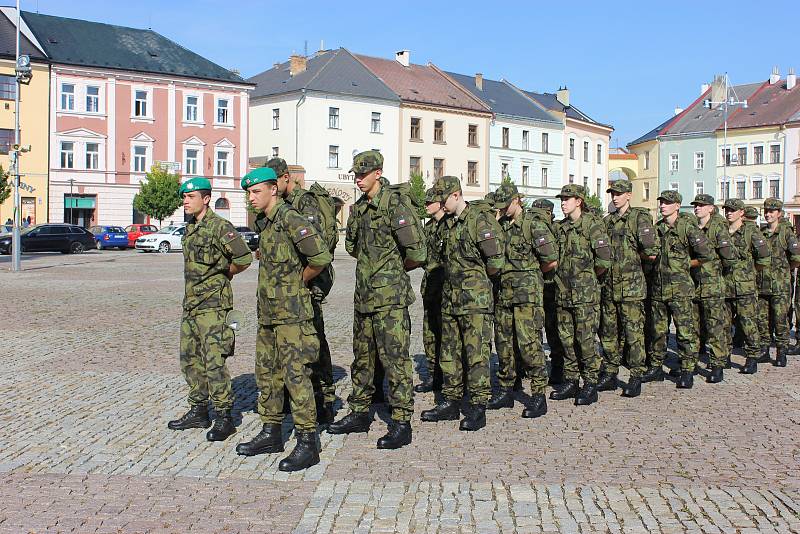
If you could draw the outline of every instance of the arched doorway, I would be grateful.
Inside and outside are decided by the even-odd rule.
[[[214,212],[220,216],[226,219],[230,220],[230,206],[229,202],[227,198],[222,197],[217,199],[214,205]]]

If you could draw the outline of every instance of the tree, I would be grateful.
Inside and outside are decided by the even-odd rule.
[[[510,179],[510,174],[505,174],[502,179],[501,181],[501,185],[504,184],[513,184],[513,182],[511,178]]]
[[[171,173],[159,166],[153,166],[146,176],[146,182],[140,183],[140,192],[134,196],[133,205],[136,210],[158,220],[160,225],[163,219],[173,214],[183,202],[179,193],[181,184],[179,175]]]
[[[420,218],[425,218],[428,216],[424,206],[425,206],[425,195],[426,191],[424,179],[421,173],[412,173],[409,180],[411,190],[410,193],[415,206],[418,206],[418,214]]]
[[[0,166],[0,204],[2,204],[10,197],[12,190],[12,182],[8,173]]]
[[[596,194],[592,194],[586,197],[586,202],[588,207],[601,214],[604,212],[604,207],[602,201]]]

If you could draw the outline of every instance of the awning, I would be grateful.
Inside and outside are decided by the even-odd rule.
[[[65,196],[64,201],[64,208],[75,208],[94,209],[96,206],[96,198],[92,196],[93,197],[69,197]]]

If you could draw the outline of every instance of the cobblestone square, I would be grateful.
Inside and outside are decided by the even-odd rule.
[[[728,371],[722,384],[710,385],[699,379],[690,391],[677,390],[672,382],[645,384],[640,399],[624,399],[617,393],[602,393],[600,402],[581,410],[568,401],[550,401],[546,418],[521,420],[522,406],[487,413],[487,428],[473,434],[459,433],[457,423],[420,423],[419,412],[435,404],[432,394],[416,395],[413,444],[396,451],[377,451],[374,443],[385,431],[388,412],[380,408],[369,433],[345,436],[320,435],[322,463],[304,472],[289,474],[277,470],[282,455],[236,456],[234,445],[255,435],[261,424],[253,409],[257,394],[254,378],[256,265],[233,280],[236,305],[249,319],[237,336],[236,355],[229,361],[236,397],[237,433],[225,443],[209,443],[201,430],[174,432],[166,428],[167,421],[185,411],[186,386],[178,367],[178,332],[183,284],[181,255],[108,251],[72,256],[42,254],[23,258],[24,273],[10,273],[8,256],[0,257],[0,290],[5,310],[0,331],[0,504],[0,532],[360,532],[631,532],[800,532],[800,359],[793,355],[784,369],[761,364],[755,376]],[[343,416],[350,387],[352,297],[354,262],[340,250],[336,257],[336,287],[324,307]],[[419,299],[412,308],[412,352],[417,366],[423,365],[420,326],[422,311]]]

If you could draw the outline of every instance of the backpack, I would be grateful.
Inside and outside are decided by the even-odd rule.
[[[397,184],[389,184],[387,180],[384,184],[383,182],[381,187],[386,189],[386,193],[381,198],[378,208],[380,213],[387,221],[391,219],[391,215],[389,212],[389,205],[391,198],[395,195],[399,195],[403,198],[407,199],[409,204],[415,208],[416,212],[422,205],[411,193],[411,184],[408,182]]]
[[[339,237],[338,226],[336,215],[335,203],[327,190],[316,182],[311,185],[308,192],[315,197],[319,208],[320,218],[319,225],[322,236],[328,247],[330,252],[334,251],[337,245]]]

